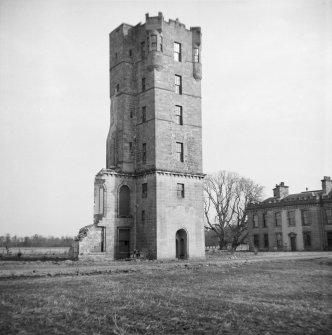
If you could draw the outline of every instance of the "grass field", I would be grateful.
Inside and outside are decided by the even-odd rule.
[[[332,281],[331,258],[321,258],[314,260],[280,260],[238,264],[232,263],[212,266],[207,263],[193,264],[178,268],[163,267],[142,269],[138,272],[82,276],[73,276],[4,280],[0,280],[1,304],[0,334],[7,334],[247,334],[331,334],[331,285]]]

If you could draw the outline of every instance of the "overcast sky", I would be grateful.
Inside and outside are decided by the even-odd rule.
[[[235,171],[263,185],[267,196],[271,196],[274,185],[284,180],[292,192],[321,188],[320,181],[324,175],[332,176],[332,2],[328,0],[254,0],[184,1],[36,0],[0,0],[0,235],[7,233],[21,235],[76,235],[81,227],[93,223],[93,184],[95,174],[105,166],[105,146],[109,123],[108,33],[124,22],[133,25],[145,21],[145,12],[155,17],[161,10],[166,20],[177,18],[188,27],[201,25],[203,36],[202,60],[203,164],[205,173],[221,170]]]

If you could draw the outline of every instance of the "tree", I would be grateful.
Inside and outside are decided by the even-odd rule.
[[[224,171],[220,171],[206,176],[204,183],[205,199],[205,204],[204,208],[206,221],[206,228],[212,230],[218,237],[220,250],[224,248],[227,242],[231,242],[233,251],[247,236],[247,214],[246,209],[249,204],[259,201],[262,197],[263,191],[263,187],[249,179],[240,176],[236,173]],[[228,237],[226,240],[226,234]]]

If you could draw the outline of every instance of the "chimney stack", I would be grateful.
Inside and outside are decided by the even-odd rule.
[[[289,192],[289,187],[284,185],[284,182],[281,182],[280,185],[276,185],[276,186],[273,190],[273,194],[275,198],[280,199],[284,198],[284,197],[288,196]]]
[[[323,180],[321,180],[322,184],[322,188],[323,192],[324,195],[329,194],[332,189],[332,182],[330,176],[324,176]]]

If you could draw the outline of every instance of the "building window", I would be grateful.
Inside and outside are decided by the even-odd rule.
[[[115,53],[115,59],[117,62],[118,57],[118,53]]]
[[[182,92],[182,77],[179,75],[175,75],[175,93],[180,94],[181,96]]]
[[[311,232],[309,232],[305,231],[304,233],[303,231],[303,238],[304,248],[311,248]]]
[[[282,224],[281,219],[281,212],[276,212],[275,215],[275,224],[277,227],[281,227]]]
[[[253,216],[253,228],[258,228],[258,216],[259,215],[255,214]]]
[[[176,123],[180,125],[183,125],[183,117],[182,106],[176,105],[175,107]]]
[[[265,213],[263,213],[263,228],[267,228],[267,214]]]
[[[281,249],[283,245],[282,244],[282,233],[276,233],[276,240],[277,248],[280,249]]]
[[[163,52],[163,38],[164,37],[160,36],[160,51]]]
[[[143,42],[145,41],[141,42],[141,57],[144,58],[145,58],[145,42]]]
[[[104,188],[102,187],[99,188],[98,203],[98,213],[100,214],[104,214]]]
[[[143,93],[146,89],[146,79],[144,78],[142,78],[142,91]]]
[[[142,186],[142,198],[146,198],[147,197],[148,187],[147,183],[143,183]]]
[[[151,50],[157,50],[157,35],[151,35]]]
[[[119,92],[119,84],[117,84],[116,87],[116,92]]]
[[[174,60],[180,62],[181,62],[181,44],[176,42],[174,42]]]
[[[129,217],[130,215],[130,190],[128,186],[124,185],[120,187],[119,194],[119,216],[122,217]]]
[[[332,225],[332,209],[327,209],[325,210],[326,216],[326,224],[328,225]]]
[[[141,220],[144,225],[145,222],[145,210],[142,210],[141,213]]]
[[[143,143],[142,146],[142,160],[143,164],[146,164],[146,154],[147,156],[146,149],[146,143]]]
[[[129,141],[129,148],[131,152],[133,147],[132,142],[131,141],[130,143]]]
[[[130,113],[130,118],[133,118],[133,110],[131,108]]]
[[[295,211],[289,211],[288,210],[287,215],[288,226],[294,226],[296,225],[295,220]]]
[[[254,246],[255,248],[259,248],[259,235],[258,234],[254,234],[253,237],[254,241],[252,242],[254,242]]]
[[[303,210],[302,213],[302,225],[305,226],[310,226],[311,224],[309,218],[309,211],[307,210]]]
[[[184,190],[184,184],[178,183],[177,186],[177,197],[180,198],[184,198],[185,195]]]
[[[176,142],[176,148],[177,160],[181,162],[185,161],[184,160],[183,149],[183,143],[179,142]]]
[[[264,234],[264,248],[267,249],[269,248],[269,241],[268,234]]]
[[[195,63],[199,63],[199,50],[198,48],[194,48],[193,50],[194,56],[194,61]]]
[[[144,107],[146,106],[142,107],[142,122],[146,122],[146,107]]]
[[[129,52],[129,57],[132,57],[132,49],[130,49]]]
[[[327,246],[329,249],[332,248],[332,233],[331,231],[327,231],[329,232],[326,232],[327,236]]]

